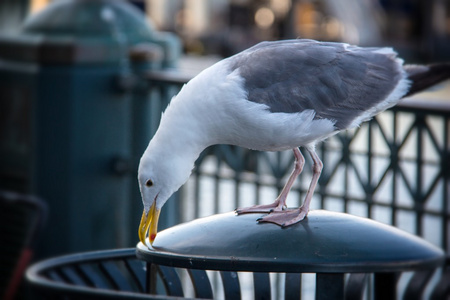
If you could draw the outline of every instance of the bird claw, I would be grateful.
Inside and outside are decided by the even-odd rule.
[[[274,202],[274,203],[266,205],[257,205],[245,208],[239,208],[235,210],[238,215],[242,214],[251,213],[270,213],[284,210],[286,206],[281,206],[277,203],[279,202]]]
[[[308,210],[301,208],[293,210],[289,210],[277,211],[273,213],[263,217],[258,218],[256,222],[262,223],[266,222],[267,223],[273,223],[282,227],[283,228],[290,226],[299,222],[303,220],[307,216]]]

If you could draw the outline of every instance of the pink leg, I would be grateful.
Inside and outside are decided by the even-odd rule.
[[[311,156],[313,163],[313,176],[308,190],[303,204],[300,208],[293,210],[288,210],[280,212],[274,212],[274,213],[257,220],[260,222],[269,222],[277,224],[283,227],[289,226],[299,222],[305,218],[308,214],[311,200],[323,167],[323,165],[320,159],[314,149],[314,147],[306,147],[307,150]]]
[[[246,208],[238,209],[235,211],[239,214],[250,213],[267,213],[275,211],[282,211],[287,208],[286,203],[287,197],[290,191],[292,186],[300,173],[302,172],[305,161],[303,156],[298,148],[293,149],[295,161],[294,169],[287,182],[282,190],[280,194],[277,198],[274,203],[266,205],[257,205]]]

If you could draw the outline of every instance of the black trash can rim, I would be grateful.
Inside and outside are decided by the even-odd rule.
[[[135,258],[135,248],[125,248],[122,249],[87,252],[67,255],[51,258],[35,263],[27,269],[26,275],[26,279],[33,289],[49,292],[52,294],[67,295],[82,297],[87,297],[90,299],[180,299],[177,297],[162,295],[148,294],[104,289],[89,287],[54,281],[44,276],[43,273],[47,272],[55,268],[97,261],[120,260],[130,258]]]

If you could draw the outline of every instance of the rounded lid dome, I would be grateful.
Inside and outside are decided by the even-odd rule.
[[[199,219],[163,230],[157,236],[151,250],[141,243],[137,244],[137,254],[139,258],[158,264],[188,268],[245,271],[276,272],[392,272],[437,267],[443,262],[444,254],[442,250],[417,237],[390,226],[367,219],[343,213],[337,213],[320,210],[314,210],[309,213],[306,219],[294,225],[284,228],[268,223],[259,224],[256,219],[265,214],[246,214],[237,216],[233,213],[221,214]]]

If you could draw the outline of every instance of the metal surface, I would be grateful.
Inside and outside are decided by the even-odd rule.
[[[271,224],[259,224],[255,221],[262,214],[250,214],[238,216],[232,212],[199,219],[167,229],[159,233],[151,249],[139,242],[137,248],[138,258],[157,264],[178,267],[219,270],[270,272],[314,272],[329,273],[352,272],[392,272],[436,267],[444,261],[444,253],[440,249],[417,237],[390,226],[367,219],[346,214],[317,210],[311,212],[304,221],[286,228]]]

